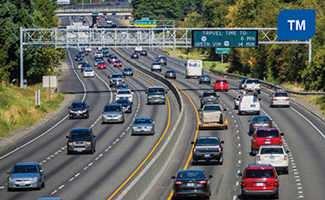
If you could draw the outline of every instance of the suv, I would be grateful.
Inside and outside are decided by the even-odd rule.
[[[95,139],[94,141],[95,136],[93,133],[91,128],[72,128],[70,132],[69,136],[65,136],[68,138],[67,147],[67,153],[70,154],[74,152],[79,152],[77,153],[84,152],[90,152],[92,155],[95,151],[95,148],[96,144]]]
[[[159,55],[158,57],[157,55],[156,62],[160,62],[162,64],[167,65],[167,57],[163,55]]]
[[[167,93],[162,86],[150,86],[146,92],[147,96],[147,104],[151,104],[153,103],[158,104],[160,103],[165,104],[165,93]]]
[[[162,70],[161,63],[159,62],[153,62],[151,66],[151,71],[158,70],[161,72]]]
[[[243,86],[243,89],[248,90],[252,90],[250,91],[256,90],[259,94],[260,92],[261,87],[260,85],[260,81],[257,79],[246,79],[246,80]]]
[[[219,102],[219,95],[216,94],[216,92],[205,91],[207,92],[204,92],[202,96],[199,96],[200,100],[200,106],[202,109],[204,105],[207,104],[218,104]]]
[[[237,175],[242,176],[241,188],[242,192],[242,199],[246,198],[246,196],[251,195],[261,195],[272,196],[272,198],[277,199],[279,198],[279,181],[277,172],[275,168],[271,165],[255,165],[251,164],[246,167],[244,174],[240,173]]]
[[[199,159],[200,160],[204,160],[208,162],[211,160],[215,160],[221,164],[223,163],[223,149],[222,144],[225,142],[220,140],[217,136],[199,136],[195,142],[191,142],[191,144],[194,144],[193,153],[192,155],[193,163],[197,163]]]
[[[260,101],[261,99],[257,97],[258,96],[252,94],[248,94],[241,97],[238,108],[238,114],[240,115],[244,113],[251,113],[259,115],[260,113]]]
[[[276,128],[260,128],[256,130],[255,131],[253,137],[251,140],[251,154],[254,155],[256,154],[260,147],[260,146],[265,145],[282,145],[282,140],[281,136],[285,135],[284,134],[279,132],[280,131]]]
[[[101,112],[102,112],[102,123],[111,122],[117,122],[124,123],[124,118],[123,109],[121,104],[106,104]]]
[[[89,106],[84,102],[73,102],[69,108],[68,106],[69,112],[69,119],[76,118],[89,118]]]
[[[271,100],[270,107],[279,106],[283,106],[290,107],[290,98],[289,94],[285,91],[281,90],[276,90],[278,91],[273,92],[271,96],[270,94]]]
[[[262,145],[259,150],[255,158],[256,160],[256,164],[271,164],[275,167],[277,171],[281,171],[282,173],[287,174],[289,173],[289,161],[287,153],[291,152],[289,150],[285,151],[283,146],[281,145]]]
[[[121,83],[124,83],[124,78],[122,74],[120,73],[114,73],[110,76],[107,77],[110,78],[110,87],[115,86]]]

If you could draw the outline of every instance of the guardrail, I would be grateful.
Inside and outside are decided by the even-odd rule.
[[[299,95],[325,95],[325,92],[300,92],[289,90],[273,84],[271,83],[266,82],[262,80],[258,80],[262,83],[261,84],[270,88],[279,89],[281,89],[288,92],[289,93]],[[215,74],[220,74],[220,75],[234,78],[238,79],[247,78],[251,78],[249,77],[243,76],[229,73],[223,72],[216,70],[212,69],[208,69],[211,70],[209,71]]]
[[[175,152],[179,142],[182,134],[182,130],[185,125],[185,111],[182,105],[182,97],[174,86],[167,80],[164,77],[152,72],[129,60],[120,55],[120,59],[122,59],[129,64],[144,73],[156,79],[164,84],[172,91],[176,98],[179,104],[180,114],[170,134],[165,136],[167,139],[158,152],[144,168],[137,175],[134,179],[120,195],[115,200],[140,200],[145,198],[158,179],[163,173],[167,167]],[[116,54],[120,54],[119,52],[115,51]]]

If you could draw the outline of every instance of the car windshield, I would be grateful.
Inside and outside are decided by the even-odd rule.
[[[210,78],[209,75],[203,75],[199,78]]]
[[[246,84],[252,84],[252,83],[256,84],[260,84],[259,80],[254,80],[248,79],[246,82]]]
[[[284,154],[283,149],[281,148],[264,148],[264,146],[261,150],[260,154]]]
[[[124,104],[128,104],[131,102],[129,100],[125,99],[119,99],[115,102],[117,103]]]
[[[227,83],[227,81],[225,80],[217,80],[216,83]]]
[[[150,119],[135,119],[134,124],[151,124],[152,123]]]
[[[162,93],[163,94],[164,93],[164,89],[162,88],[149,88],[148,93]]]
[[[117,94],[131,94],[131,92],[127,90],[120,90],[120,92],[119,90]]]
[[[257,134],[256,137],[259,138],[275,138],[279,137],[279,134],[277,130],[269,130],[271,131],[265,130],[258,130],[256,134]]]
[[[73,103],[71,107],[72,108],[86,108],[86,104],[84,103]]]
[[[199,139],[196,141],[196,145],[199,146],[205,146],[210,145],[208,146],[213,145],[211,146],[215,145],[219,145],[219,141],[217,139],[213,138],[205,138],[203,139]]]
[[[203,112],[204,111],[221,111],[221,107],[218,105],[207,105],[209,106],[204,106]]]
[[[121,78],[124,77],[120,74],[114,74],[113,73],[112,78]]]
[[[121,107],[119,106],[105,106],[104,111],[105,112],[120,112],[121,111]]]
[[[37,167],[34,165],[20,165],[18,166],[14,166],[14,167],[11,173],[13,174],[20,173],[37,173]]]
[[[92,72],[92,69],[88,68],[84,71],[87,72]]]
[[[256,169],[248,169],[246,172],[245,178],[275,178],[275,177],[274,173],[272,169],[265,169],[261,170],[260,168],[260,170]]]
[[[105,65],[106,63],[104,62],[100,62],[97,64],[101,65]]]
[[[268,122],[271,120],[266,116],[262,116],[264,117],[253,117],[252,122]]]
[[[91,65],[88,63],[86,63],[81,66],[85,67],[89,67]]]
[[[72,139],[89,139],[91,138],[91,134],[90,131],[73,131],[75,132],[71,132],[69,138]]]
[[[273,96],[278,97],[288,97],[288,94],[286,93],[275,93],[275,95]]]
[[[118,57],[114,56],[110,56],[110,59],[116,59]]]
[[[183,172],[179,172],[177,178],[178,179],[201,179],[205,177],[203,172],[199,171],[181,171]]]
[[[216,97],[216,93],[203,93],[203,97]]]
[[[158,59],[166,59],[166,57],[164,56],[159,56]]]

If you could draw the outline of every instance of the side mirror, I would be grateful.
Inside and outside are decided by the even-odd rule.
[[[286,153],[290,153],[290,150],[287,150]]]
[[[97,137],[95,136],[97,135],[93,135],[93,138]]]
[[[233,98],[236,99],[236,97]]]
[[[224,144],[224,141],[221,141],[221,144]]]
[[[70,109],[70,107],[67,108]]]
[[[259,99],[260,102],[261,100],[261,98],[257,98]]]
[[[106,76],[109,78],[110,78],[110,76]]]
[[[69,136],[66,136],[66,138],[69,138]]]
[[[284,133],[279,134],[282,136],[284,136]]]
[[[86,107],[89,108],[89,106]]]
[[[248,122],[251,122],[251,120],[248,120]]]
[[[209,175],[209,179],[213,178],[213,175]]]
[[[237,176],[241,176],[242,178],[243,174],[241,172],[237,174],[239,175]]]
[[[10,174],[10,171],[5,172],[8,174]]]
[[[224,108],[225,113],[227,110],[227,108]]]
[[[167,91],[164,92],[167,94]]]
[[[192,141],[191,144],[194,144],[194,141]]]
[[[145,91],[145,94],[147,94],[147,91]]]
[[[217,95],[218,98],[220,98],[220,95]]]
[[[202,111],[202,109],[200,108],[196,109],[199,111]]]
[[[40,169],[40,174],[43,174],[44,172],[43,168],[41,171]]]
[[[176,177],[174,176],[172,176],[171,179],[176,179]]]
[[[151,122],[154,124],[155,124],[155,121]]]
[[[202,98],[202,96],[199,96],[199,98]]]

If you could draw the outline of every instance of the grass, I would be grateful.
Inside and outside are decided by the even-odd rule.
[[[322,111],[322,114],[325,115],[325,96],[309,96],[307,102],[310,103],[318,105]]]
[[[49,93],[45,88],[41,88],[41,83],[36,85],[30,85],[27,89],[23,89],[15,85],[2,85],[0,92],[0,139],[8,136],[10,132],[18,129],[22,127],[28,127],[45,118],[47,113],[55,110],[60,107],[60,103],[64,100],[64,95],[60,93],[51,94],[49,102]],[[41,101],[40,106],[35,106],[35,90],[41,90]]]
[[[229,63],[223,63],[223,67],[221,64],[221,61],[210,60],[208,57],[208,55],[202,54],[200,52],[196,52],[192,53],[190,52],[187,54],[183,53],[181,50],[181,49],[176,48],[176,50],[174,52],[172,48],[164,48],[163,50],[170,52],[171,55],[174,55],[180,58],[185,60],[190,59],[195,59],[202,60],[203,64],[203,67],[209,69],[213,69],[221,71],[226,72],[229,66]]]

